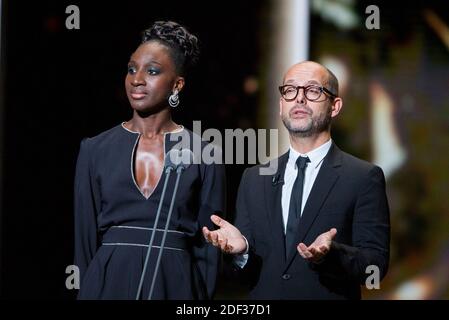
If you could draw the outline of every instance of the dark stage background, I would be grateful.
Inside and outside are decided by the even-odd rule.
[[[274,16],[280,3],[291,5],[299,0],[202,1],[42,1],[2,0],[0,94],[1,157],[0,270],[0,299],[73,299],[76,292],[65,289],[66,267],[73,263],[73,176],[80,142],[83,137],[95,135],[131,118],[132,113],[125,94],[124,85],[128,59],[140,41],[140,32],[157,20],[175,20],[187,26],[201,41],[202,54],[196,70],[187,79],[187,84],[181,95],[181,106],[173,112],[175,121],[191,129],[193,120],[202,120],[202,129],[268,128],[272,123],[268,111],[279,106],[266,104],[277,99],[276,87],[267,87],[272,54],[290,51],[293,46],[284,42],[281,49],[272,45],[284,36],[277,27],[287,21],[310,17],[309,56],[332,69],[340,80],[345,108],[333,126],[333,138],[341,148],[359,157],[377,163],[387,172],[387,187],[392,219],[391,268],[379,292],[364,292],[364,297],[376,299],[449,299],[449,198],[447,194],[449,178],[449,9],[447,1],[395,1],[309,0],[310,12],[289,12],[288,18]],[[237,189],[241,174],[247,165],[227,165],[228,218],[232,220]],[[247,290],[230,281],[225,267],[219,279],[217,298],[243,298]],[[380,30],[367,30],[365,7],[374,3],[380,7]],[[65,28],[66,7],[73,4],[80,8],[80,30],[69,30]],[[304,30],[292,30],[294,37]],[[265,99],[271,94],[274,100]]]
[[[174,113],[175,121],[191,129],[193,120],[201,120],[203,130],[209,127],[220,128],[255,127],[255,97],[244,93],[242,87],[243,79],[254,72],[257,62],[257,12],[263,2],[234,1],[231,6],[229,2],[175,1],[89,2],[57,1],[53,4],[42,2],[9,1],[4,4],[4,51],[6,55],[6,75],[4,121],[3,185],[1,279],[1,296],[5,298],[70,298],[74,295],[65,288],[65,268],[72,263],[73,241],[73,176],[80,140],[86,136],[93,136],[130,118],[132,114],[123,88],[129,57],[140,41],[140,32],[156,20],[169,19],[185,24],[200,39],[202,52],[197,69],[187,79],[187,85],[181,96],[181,105]],[[65,7],[76,3],[80,9],[80,30],[66,30],[65,25]],[[244,165],[237,165],[228,171],[229,207],[234,207],[235,193]],[[235,117],[235,110],[240,106],[239,117]]]

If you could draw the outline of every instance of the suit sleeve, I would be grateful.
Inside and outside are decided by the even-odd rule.
[[[316,267],[331,276],[337,278],[349,278],[357,281],[361,284],[364,284],[366,279],[371,273],[366,272],[368,266],[372,265],[378,267],[380,272],[380,280],[384,277],[387,272],[389,263],[390,227],[389,208],[385,190],[385,179],[382,170],[378,167],[373,167],[370,171],[366,180],[359,192],[355,206],[352,227],[352,245],[349,245],[333,241],[331,248],[324,262]]]
[[[248,242],[250,250],[254,249],[255,245],[251,230],[251,224],[249,214],[247,207],[247,198],[246,193],[247,195],[248,181],[247,177],[248,175],[248,169],[245,169],[242,176],[240,184],[238,190],[236,204],[236,210],[235,225],[238,230],[244,235]]]
[[[260,272],[261,262],[261,258],[257,253],[257,245],[254,238],[252,230],[252,225],[249,214],[247,201],[248,199],[248,193],[251,192],[250,188],[251,188],[249,176],[249,169],[245,169],[239,186],[236,203],[236,211],[235,226],[245,237],[249,245],[248,256],[247,260],[242,269],[237,264],[233,269],[236,273],[239,281],[246,284],[253,285],[257,282],[257,278]]]
[[[77,265],[80,271],[80,277],[82,281],[89,264],[96,252],[98,247],[97,222],[97,218],[99,198],[99,191],[95,182],[92,176],[90,161],[89,143],[89,139],[84,139],[81,144],[76,166],[74,189],[74,203],[75,247],[75,265]]]
[[[225,169],[223,164],[212,164],[210,165],[205,165],[205,171],[201,189],[200,202],[200,207],[198,219],[199,227],[199,234],[196,242],[193,248],[193,255],[201,277],[201,281],[206,288],[205,299],[212,299],[215,289],[220,257],[220,250],[205,241],[201,230],[203,226],[207,226],[211,230],[215,229],[210,217],[213,213],[222,216],[225,211],[225,194],[226,190],[225,175]]]

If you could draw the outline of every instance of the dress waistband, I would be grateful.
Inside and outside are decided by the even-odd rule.
[[[129,226],[111,226],[103,236],[102,245],[134,246],[144,247],[148,247],[153,229],[149,228]],[[188,237],[183,232],[171,230],[168,230],[164,245],[164,249],[171,250],[188,250]],[[162,229],[156,229],[152,247],[159,249],[163,238],[164,230]]]

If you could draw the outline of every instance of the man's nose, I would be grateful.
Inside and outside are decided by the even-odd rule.
[[[303,88],[300,88],[297,95],[296,100],[299,104],[304,104],[306,103],[305,92]]]

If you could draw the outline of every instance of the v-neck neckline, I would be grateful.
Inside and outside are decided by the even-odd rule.
[[[149,200],[159,187],[161,181],[164,174],[164,167],[162,170],[157,183],[147,198],[137,183],[135,176],[134,163],[134,159],[137,147],[138,147],[138,143],[142,135],[140,132],[130,130],[124,126],[124,122],[122,122],[120,126],[125,130],[130,133],[137,135],[132,149],[130,165],[131,175],[132,180],[135,187],[139,193],[145,200]],[[164,154],[163,162],[165,165],[166,155],[166,135],[168,134],[181,132],[185,128],[181,124],[181,127],[173,131],[165,132],[163,140],[163,156]]]

